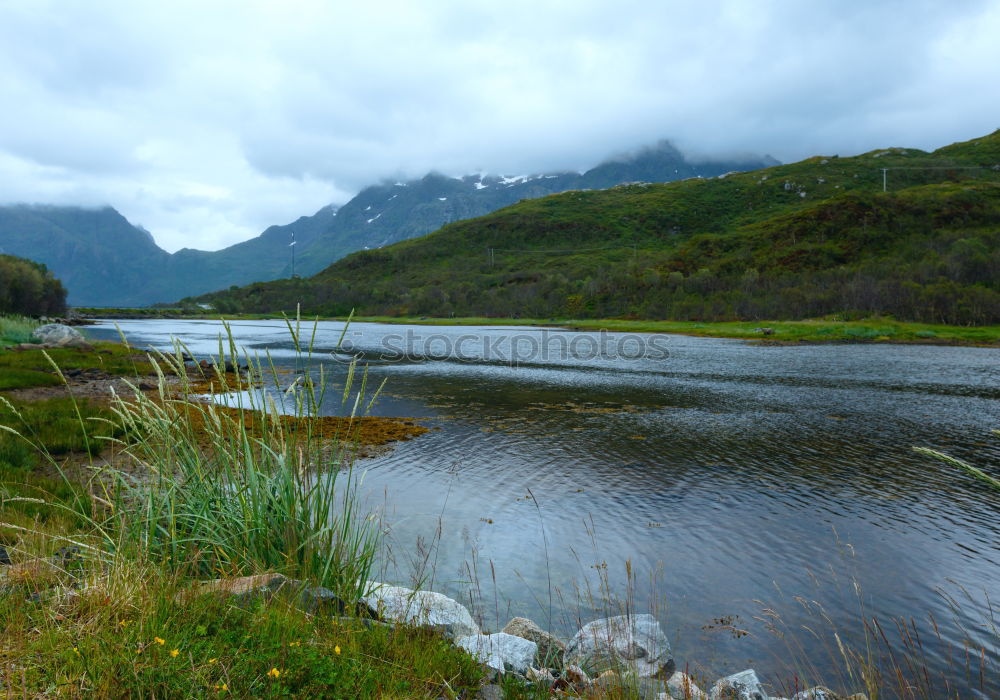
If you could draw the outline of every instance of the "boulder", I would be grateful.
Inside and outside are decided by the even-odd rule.
[[[567,663],[575,663],[598,673],[611,669],[629,670],[639,677],[654,677],[669,678],[676,669],[670,645],[657,620],[648,614],[600,619],[589,623],[577,632],[566,648],[565,657]]]
[[[488,635],[478,634],[461,637],[456,640],[456,645],[464,649],[482,663],[499,672],[513,671],[520,674],[526,674],[534,662],[537,652],[537,646],[534,642],[502,632]]]
[[[63,324],[57,324],[56,323],[43,325],[35,329],[32,335],[32,338],[45,345],[53,347],[80,347],[89,348],[90,346],[83,337],[81,333],[74,328]]]
[[[521,617],[515,617],[509,621],[501,631],[534,642],[538,647],[538,661],[540,665],[547,667],[561,667],[566,646],[563,642],[553,635],[543,630],[535,623],[529,619]]]
[[[478,635],[480,630],[467,609],[458,602],[439,593],[428,591],[415,591],[411,589],[374,582],[368,582],[368,593],[360,599],[383,619],[415,626],[432,628],[453,639]]]
[[[269,598],[282,589],[291,590],[301,585],[300,582],[290,579],[278,573],[263,574],[243,577],[211,580],[201,583],[195,591],[197,595],[216,594],[230,596],[238,602],[246,601],[258,597]]]
[[[710,693],[711,700],[770,700],[753,669],[748,669],[720,679],[712,686]]]
[[[207,581],[200,584],[195,591],[196,595],[212,594],[229,596],[238,604],[258,598],[269,599],[276,594],[297,594],[294,600],[298,607],[310,613],[324,613],[336,617],[352,614],[356,618],[368,619],[376,617],[376,613],[361,602],[349,605],[332,591],[320,586],[311,586],[303,581],[288,578],[278,573],[267,573],[258,575]]]

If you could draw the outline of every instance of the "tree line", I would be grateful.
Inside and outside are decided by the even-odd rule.
[[[66,312],[66,291],[61,282],[52,275],[45,265],[22,258],[0,254],[0,313],[39,317],[43,315],[55,316],[62,315]]]

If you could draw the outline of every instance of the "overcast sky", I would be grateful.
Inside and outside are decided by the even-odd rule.
[[[607,156],[667,137],[685,151],[706,154],[758,151],[788,162],[817,154],[852,154],[892,144],[930,149],[1000,128],[1000,1],[881,0],[678,2],[643,0],[352,2],[277,0],[272,2],[0,0],[0,201],[113,205],[131,221],[148,227],[161,247],[217,249],[255,235],[271,224],[288,222],[332,202],[343,203],[362,187],[387,177],[418,176],[432,169],[452,174],[483,171],[510,174],[589,167]]]

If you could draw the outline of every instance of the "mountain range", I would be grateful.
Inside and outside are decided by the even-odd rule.
[[[483,216],[449,224],[430,234],[373,250],[355,252],[308,279],[279,280],[201,297],[222,312],[273,312],[287,309],[338,317],[354,310],[362,316],[473,316],[547,318],[634,318],[683,320],[802,319],[835,314],[841,318],[893,315],[902,320],[977,325],[1000,322],[1000,130],[989,135],[926,152],[915,148],[885,148],[850,157],[822,156],[757,170],[660,184],[632,183],[599,190],[575,190],[522,201]]]
[[[294,274],[304,276],[318,273],[333,262],[355,251],[376,248],[432,232],[449,222],[480,216],[517,202],[570,190],[601,189],[632,181],[663,182],[699,177],[712,177],[732,171],[750,170],[778,163],[773,158],[750,156],[713,160],[689,160],[667,140],[656,145],[610,159],[585,172],[561,172],[520,176],[472,175],[453,177],[432,173],[415,180],[385,182],[365,188],[343,206],[328,205],[289,224],[272,226],[256,237],[218,251],[203,251],[185,248],[171,254],[158,247],[149,231],[130,223],[111,206],[92,208],[40,205],[10,205],[0,207],[0,252],[42,262],[67,286],[69,303],[76,306],[138,306],[171,301],[233,286],[293,276],[290,243],[294,234],[296,256]]]

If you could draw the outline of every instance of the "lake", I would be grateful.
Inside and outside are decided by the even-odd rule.
[[[568,637],[580,623],[620,607],[656,613],[673,644],[679,666],[714,677],[751,666],[768,682],[817,671],[832,685],[848,681],[833,634],[863,649],[863,619],[877,618],[894,646],[901,636],[895,620],[915,620],[927,667],[961,685],[977,686],[980,660],[965,671],[964,644],[998,649],[987,600],[1000,601],[1000,495],[965,474],[912,452],[912,445],[932,447],[998,471],[1000,444],[989,432],[1000,427],[1000,349],[873,344],[775,347],[739,341],[666,335],[577,332],[529,327],[435,327],[357,323],[348,328],[343,348],[370,361],[370,384],[388,380],[373,414],[414,417],[437,429],[359,464],[367,501],[381,512],[386,535],[383,578],[406,585],[420,575],[429,587],[465,601],[494,631],[517,613]],[[219,322],[191,321],[118,321],[131,344],[167,349],[175,335],[196,355],[218,353]],[[278,365],[297,363],[284,321],[232,322],[236,343],[251,353],[269,350]],[[336,385],[345,375],[343,355],[331,358],[344,324],[324,321],[316,328],[314,360],[296,365],[315,372],[321,359]],[[997,657],[987,658],[985,698],[996,692]],[[91,338],[117,338],[112,322],[87,328]],[[331,391],[326,412],[343,410]]]

